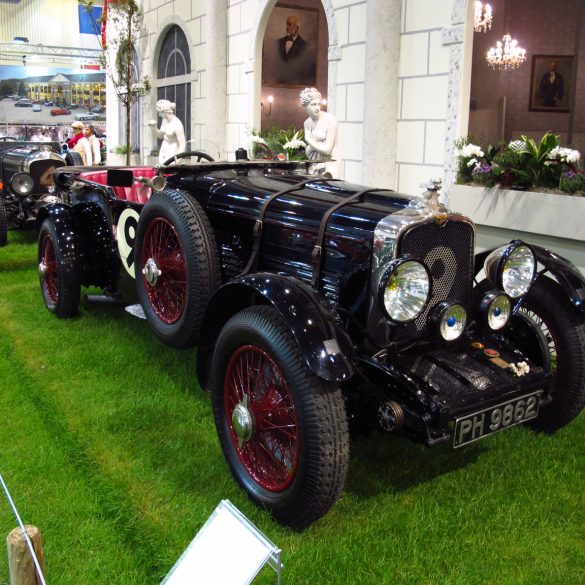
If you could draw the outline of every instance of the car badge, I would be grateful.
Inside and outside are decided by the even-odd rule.
[[[448,213],[444,212],[439,212],[435,214],[434,219],[435,223],[441,227],[443,227],[446,223],[449,218],[449,217]]]
[[[492,349],[489,348],[484,350],[484,354],[488,357],[491,358],[495,358],[500,356],[499,352],[493,349]]]

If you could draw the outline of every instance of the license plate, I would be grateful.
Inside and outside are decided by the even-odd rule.
[[[453,448],[457,448],[478,440],[486,436],[534,418],[538,415],[539,402],[542,391],[538,391],[483,410],[460,418],[456,419]]]

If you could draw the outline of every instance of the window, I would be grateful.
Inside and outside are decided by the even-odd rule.
[[[166,33],[161,46],[158,60],[157,75],[157,100],[166,99],[176,104],[175,113],[184,125],[186,139],[190,141],[191,123],[191,81],[190,77],[191,69],[189,46],[185,35],[179,26],[173,25]]]

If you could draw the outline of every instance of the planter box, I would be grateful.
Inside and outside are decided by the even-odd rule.
[[[126,154],[117,154],[108,152],[107,155],[107,166],[126,166]],[[139,166],[141,163],[139,154],[130,154],[130,165],[135,166]]]
[[[449,207],[471,218],[475,223],[483,225],[577,240],[585,241],[585,197],[534,192],[494,189],[488,190],[481,187],[462,185],[452,185],[449,194]]]
[[[477,235],[476,242],[479,250],[499,245],[516,238],[545,247],[571,260],[581,271],[585,273],[585,197],[534,192],[494,189],[488,190],[481,187],[464,185],[452,185],[449,191],[449,208],[465,215],[475,222]]]

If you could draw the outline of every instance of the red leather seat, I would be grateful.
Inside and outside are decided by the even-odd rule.
[[[135,181],[131,187],[110,186],[110,188],[114,193],[118,199],[127,200],[132,202],[144,204],[148,200],[152,193],[152,189],[144,185],[138,178],[152,178],[157,174],[155,169],[151,167],[134,167],[126,169],[134,172]],[[102,185],[107,185],[107,170],[98,170],[96,171],[88,171],[80,173],[79,177]]]

